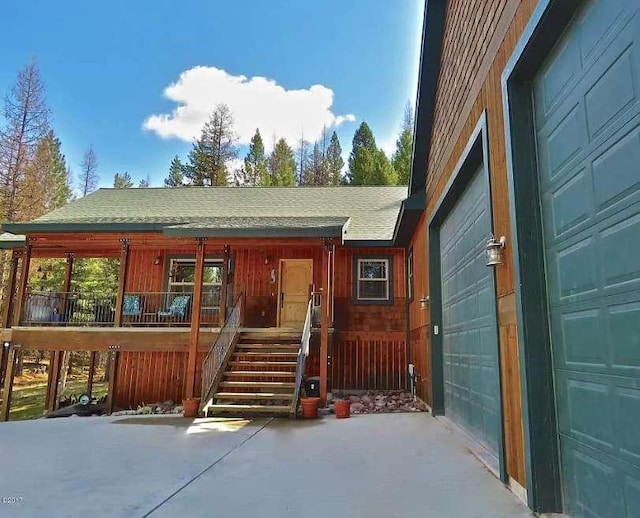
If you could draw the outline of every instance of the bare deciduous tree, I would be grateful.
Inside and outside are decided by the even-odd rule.
[[[83,157],[79,179],[79,184],[81,195],[84,196],[96,190],[98,184],[99,176],[97,171],[98,165],[97,157],[92,145],[90,145]]]

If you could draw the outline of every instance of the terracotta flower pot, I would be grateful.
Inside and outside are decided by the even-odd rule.
[[[318,418],[317,417],[318,408],[320,403],[320,398],[316,397],[304,397],[299,399],[302,407],[302,414],[303,418],[308,419]]]
[[[338,400],[334,402],[335,408],[335,414],[337,419],[346,418],[350,418],[350,411],[351,401],[347,399],[345,400]]]
[[[193,418],[198,416],[200,403],[201,399],[199,398],[190,398],[186,399],[183,399],[182,403],[183,405],[183,417]]]

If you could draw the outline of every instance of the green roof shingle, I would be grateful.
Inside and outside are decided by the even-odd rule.
[[[263,230],[265,237],[275,237],[293,229],[316,229],[319,236],[323,229],[335,229],[345,226],[344,241],[387,241],[392,239],[401,204],[407,194],[407,187],[352,187],[340,186],[336,187],[249,187],[245,188],[227,187],[213,188],[209,187],[102,189],[28,223],[15,223],[2,225],[4,230],[15,233],[79,231],[77,232],[156,230],[172,235],[194,235],[199,231],[206,231],[208,235],[247,235],[258,236]]]

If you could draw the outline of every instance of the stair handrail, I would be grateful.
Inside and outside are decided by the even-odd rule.
[[[300,391],[306,366],[306,360],[309,354],[311,331],[312,316],[313,298],[309,300],[309,301],[298,353],[296,372],[296,377],[293,400],[291,410],[294,417],[296,417],[298,408]]]
[[[240,328],[242,324],[243,302],[244,298],[242,292],[237,298],[235,303],[220,331],[203,362],[202,375],[201,412],[217,389],[227,364],[235,345],[238,341]]]

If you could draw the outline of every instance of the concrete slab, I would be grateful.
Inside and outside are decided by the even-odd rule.
[[[493,476],[441,423],[424,413],[357,416],[342,421],[329,417],[315,421],[261,420],[241,423],[201,420],[191,427],[189,419],[160,417],[81,418],[0,424],[0,496],[23,496],[22,504],[0,504],[0,516],[185,517],[213,516],[256,517],[408,518],[415,517],[532,517],[528,509]]]

